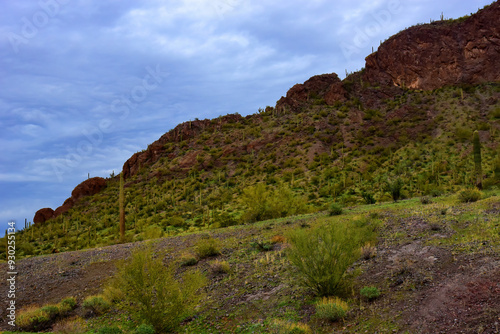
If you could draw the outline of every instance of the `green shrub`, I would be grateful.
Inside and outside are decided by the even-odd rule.
[[[194,308],[203,296],[199,291],[205,284],[206,278],[198,271],[192,272],[187,272],[178,279],[175,278],[175,269],[174,265],[164,266],[162,258],[150,248],[135,250],[128,261],[121,267],[112,284],[122,290],[125,302],[121,304],[125,312],[137,321],[153,326],[156,332],[162,333],[172,331],[177,328],[181,321],[191,314]]]
[[[345,223],[340,223],[333,225],[329,225],[318,227],[314,229],[299,229],[291,232],[288,238],[292,247],[287,249],[287,254],[292,264],[297,267],[301,276],[303,283],[310,288],[317,294],[322,296],[334,294],[340,283],[346,271],[360,256],[360,249],[369,235],[361,225],[355,226]]]
[[[136,328],[134,332],[134,334],[155,334],[155,331],[153,326],[145,324],[142,324]]]
[[[214,213],[214,217],[213,217],[216,227],[224,227],[233,226],[237,224],[237,220],[231,215],[225,212],[221,212],[223,213]]]
[[[366,260],[368,260],[376,256],[377,252],[375,245],[374,247],[369,241],[368,243],[361,247],[361,257]]]
[[[329,208],[329,214],[330,216],[341,215],[343,211],[343,209],[341,205],[337,203],[332,203]]]
[[[51,320],[49,314],[40,308],[36,307],[31,307],[20,311],[16,318],[15,323],[18,328],[23,331],[38,331],[43,330],[49,328],[51,324]]]
[[[378,288],[374,287],[363,287],[360,291],[361,296],[368,300],[373,300],[379,297],[380,296],[380,292]]]
[[[318,318],[325,319],[331,321],[335,321],[345,317],[349,308],[346,302],[337,297],[325,297],[320,300],[316,305],[316,315]]]
[[[496,119],[500,119],[500,107],[496,107],[496,108],[491,110],[490,112],[491,118]]]
[[[211,237],[208,238],[203,238],[198,241],[195,247],[196,253],[199,258],[202,259],[209,257],[220,255],[219,244],[218,240]]]
[[[169,226],[178,227],[182,227],[186,226],[185,219],[181,218],[183,217],[176,216],[172,216],[165,220],[164,224],[162,224],[166,227]]]
[[[144,235],[146,239],[154,239],[161,238],[163,235],[163,231],[161,227],[157,226],[150,226],[145,229]]]
[[[362,192],[361,194],[364,200],[365,204],[369,204],[369,205],[377,203],[372,193]]]
[[[474,188],[470,189],[466,189],[461,191],[458,196],[460,202],[464,203],[468,203],[475,202],[481,199],[482,197],[482,193],[478,189]]]
[[[70,312],[76,308],[76,299],[73,297],[69,297],[65,299],[58,304],[59,310],[61,316],[65,316],[69,314]]]
[[[60,312],[59,307],[55,305],[46,305],[41,308],[42,312],[45,312],[48,316],[51,321],[55,319],[59,316]]]
[[[65,306],[69,308],[74,309],[76,306],[77,305],[76,300],[74,297],[68,297],[61,301],[60,305],[63,306]]]
[[[193,266],[197,264],[198,262],[198,260],[194,255],[190,254],[185,254],[180,257],[180,265],[183,266]]]
[[[455,131],[455,135],[460,141],[464,142],[469,140],[472,138],[473,132],[469,128],[458,127]]]
[[[115,326],[105,326],[97,330],[97,334],[122,334],[123,332],[121,329]]]
[[[82,304],[82,307],[84,311],[86,317],[98,316],[103,314],[109,310],[111,306],[111,304],[100,295],[95,295],[97,296],[90,296],[85,299]]]
[[[217,274],[229,273],[230,271],[230,266],[228,262],[226,261],[220,261],[216,260],[210,264],[210,266],[212,273]]]
[[[421,197],[420,200],[421,204],[425,204],[424,205],[432,203],[432,201],[429,197],[425,196],[423,197]]]
[[[301,196],[297,196],[288,186],[282,185],[275,189],[268,187],[262,183],[244,189],[239,202],[247,208],[241,219],[245,222],[253,222],[299,214],[309,212],[309,208],[307,205],[307,199]]]
[[[252,247],[260,251],[268,251],[272,250],[273,246],[272,242],[271,241],[267,241],[253,240],[250,244]]]
[[[399,178],[398,178],[393,181],[387,181],[386,183],[385,190],[389,192],[391,195],[394,201],[397,202],[402,196],[401,189],[402,191],[403,185],[403,181]]]

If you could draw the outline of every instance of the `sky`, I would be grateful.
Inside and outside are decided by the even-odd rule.
[[[113,171],[118,174],[126,160],[181,122],[235,113],[247,115],[276,102],[294,84],[304,82],[313,75],[336,72],[340,77],[364,67],[364,58],[384,40],[410,26],[439,19],[442,13],[448,19],[473,13],[493,0],[285,0],[105,0],[28,0],[22,1],[0,0],[0,231],[5,231],[8,221],[15,220],[21,229],[25,220],[32,221],[36,210],[46,207],[57,208],[68,197],[75,186],[90,176],[108,177]]]

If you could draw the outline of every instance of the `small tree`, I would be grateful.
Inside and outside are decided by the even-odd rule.
[[[328,225],[319,227],[312,230],[307,230],[301,229],[293,231],[288,238],[290,242],[291,246],[288,250],[288,256],[290,260],[298,269],[305,285],[311,288],[317,295],[324,296],[331,295],[335,293],[346,271],[360,256],[360,248],[365,237],[361,229],[345,224],[340,223],[333,225]]]
[[[158,334],[175,330],[183,319],[191,315],[194,308],[203,296],[199,291],[205,284],[206,279],[199,271],[187,272],[178,279],[175,278],[175,269],[173,265],[165,266],[161,257],[150,248],[135,250],[129,260],[121,269],[115,278],[114,285],[122,291],[125,299],[121,306],[137,320],[153,326]]]
[[[476,182],[476,186],[480,191],[482,188],[482,168],[481,147],[480,140],[478,131],[476,130],[473,135],[473,148],[474,160],[475,168]]]
[[[119,212],[120,236],[120,240],[123,242],[125,238],[125,220],[124,199],[124,186],[123,173],[121,173],[120,176],[119,197]]]

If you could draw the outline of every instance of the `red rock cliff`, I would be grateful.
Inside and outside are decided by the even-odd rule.
[[[500,1],[496,1],[468,18],[451,21],[441,21],[430,24],[415,26],[401,32],[392,37],[382,44],[377,51],[366,58],[365,79],[373,85],[394,85],[417,89],[430,90],[448,85],[465,83],[473,84],[496,81],[500,81]]]
[[[50,208],[44,208],[37,211],[34,217],[33,222],[36,224],[41,224],[48,220],[68,211],[80,198],[93,195],[99,192],[106,187],[107,184],[105,179],[100,177],[95,177],[86,180],[75,187],[72,192],[72,196],[66,200],[63,204],[54,211]]]

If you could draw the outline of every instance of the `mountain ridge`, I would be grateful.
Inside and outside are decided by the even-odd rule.
[[[372,146],[390,145],[399,139],[403,131],[405,137],[415,140],[422,134],[426,134],[427,129],[435,116],[432,110],[424,111],[410,104],[404,105],[381,122],[381,116],[378,110],[386,105],[385,101],[396,98],[408,93],[408,88],[435,88],[426,85],[427,79],[413,83],[408,75],[403,62],[395,62],[387,54],[398,55],[398,52],[391,52],[387,50],[402,50],[416,48],[411,41],[403,41],[414,34],[418,35],[432,29],[431,37],[443,31],[447,34],[454,27],[473,30],[479,26],[495,37],[488,39],[491,45],[486,53],[477,53],[475,60],[478,64],[486,63],[490,66],[482,66],[482,73],[500,81],[500,66],[496,66],[500,58],[499,56],[490,61],[491,52],[500,54],[500,50],[495,41],[500,39],[499,30],[494,24],[495,20],[490,20],[489,29],[483,28],[487,21],[500,10],[500,2],[496,1],[463,21],[457,19],[455,23],[442,22],[428,25],[418,25],[407,29],[391,37],[380,46],[379,50],[366,58],[366,69],[352,74],[341,81],[335,73],[313,76],[302,84],[297,84],[290,88],[286,95],[277,101],[275,107],[267,107],[258,114],[243,117],[238,114],[222,116],[212,120],[197,120],[181,123],[148,146],[146,150],[134,154],[124,164],[122,170],[125,180],[129,180],[146,168],[150,168],[163,158],[177,162],[167,170],[157,171],[148,176],[161,178],[167,174],[172,176],[186,177],[196,166],[196,170],[210,170],[214,168],[224,168],[229,157],[235,156],[239,159],[243,156],[277,143],[275,133],[264,136],[255,136],[249,141],[236,146],[229,142],[224,145],[218,144],[221,151],[215,155],[205,154],[207,150],[199,147],[185,154],[183,145],[208,131],[220,132],[227,128],[234,127],[236,132],[249,123],[258,128],[267,116],[276,117],[281,116],[284,121],[276,120],[277,125],[281,127],[280,122],[291,121],[306,110],[331,110],[336,107],[338,120],[329,120],[332,126],[310,121],[304,116],[305,122],[302,126],[309,132],[314,133],[319,140],[307,154],[307,161],[299,164],[299,168],[306,168],[318,156],[329,151],[333,154],[334,150],[327,147],[333,142],[342,142],[342,146],[353,150],[353,132],[360,132],[360,136],[367,135],[366,123],[374,123],[371,131],[385,132],[387,139],[380,135]],[[67,199],[62,206],[51,212],[49,207],[39,210],[35,216],[34,223],[41,223],[61,215],[69,211],[77,201],[86,195],[93,196],[105,188],[101,180],[91,179],[83,182],[75,188],[88,187],[94,190],[77,197],[73,196]],[[413,119],[413,125],[404,131],[387,130],[384,122],[401,122],[402,119]],[[468,79],[459,84],[482,83],[486,77],[477,75],[463,75]],[[439,88],[458,83],[445,76],[438,82]],[[436,76],[432,68],[440,67],[426,62],[421,71]],[[205,138],[205,146],[214,146],[214,138]],[[336,147],[337,155],[345,155],[343,151]],[[227,177],[235,171],[228,167]],[[439,46],[443,43],[438,38],[434,44]],[[93,182],[99,182],[101,186],[94,187]],[[417,61],[420,54],[416,52]],[[293,120],[299,124],[300,120]]]

